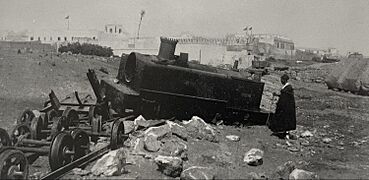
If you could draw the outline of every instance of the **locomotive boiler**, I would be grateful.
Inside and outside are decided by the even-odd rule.
[[[264,86],[263,82],[250,80],[241,73],[236,71],[222,69],[189,62],[187,53],[181,53],[177,57],[174,53],[178,41],[174,39],[160,37],[161,42],[158,55],[149,55],[133,52],[126,57],[122,56],[117,77],[116,79],[101,79],[101,90],[107,100],[111,103],[110,105],[117,113],[122,114],[129,112],[142,115],[147,118],[165,118],[188,119],[195,115],[203,118],[208,122],[217,118],[221,118],[227,122],[239,121],[237,122],[264,124],[268,116],[268,112],[261,111],[260,106]]]

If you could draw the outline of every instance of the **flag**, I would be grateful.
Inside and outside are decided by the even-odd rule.
[[[250,27],[249,30],[252,30],[252,27]]]
[[[246,26],[243,30],[243,31],[247,31],[248,30],[248,26]]]
[[[65,17],[65,19],[69,19],[69,15]]]

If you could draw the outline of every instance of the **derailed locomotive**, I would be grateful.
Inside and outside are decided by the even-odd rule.
[[[263,82],[250,80],[238,71],[226,70],[199,64],[188,62],[188,54],[182,53],[178,56],[174,55],[176,45],[178,41],[174,39],[164,38],[160,38],[161,42],[158,55],[147,55],[133,52],[127,57],[122,56],[116,80],[106,78],[101,80],[101,90],[105,97],[111,104],[111,108],[119,114],[123,114],[130,112],[141,114],[147,118],[167,118],[188,119],[195,115],[203,117],[207,122],[221,118],[225,123],[240,122],[250,124],[265,124],[270,112],[261,111],[260,107],[264,86]]]

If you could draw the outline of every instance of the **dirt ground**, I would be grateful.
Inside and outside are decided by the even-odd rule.
[[[243,127],[223,126],[216,126],[220,142],[214,143],[202,140],[189,140],[188,157],[187,165],[199,165],[212,167],[217,173],[216,178],[242,179],[251,177],[249,173],[254,172],[263,177],[271,177],[276,168],[288,161],[294,161],[297,167],[317,173],[320,178],[339,179],[356,179],[369,177],[369,152],[368,148],[369,132],[368,120],[369,116],[369,97],[355,95],[343,92],[330,91],[321,80],[335,64],[294,64],[288,72],[292,77],[291,82],[294,88],[297,108],[297,129],[293,134],[299,135],[308,129],[314,136],[306,138],[300,137],[296,140],[284,140],[271,136],[271,131],[264,126]],[[16,52],[0,50],[0,123],[2,127],[10,131],[14,125],[15,121],[24,109],[28,108],[35,109],[41,108],[51,89],[61,98],[76,91],[89,93],[93,94],[86,75],[87,69],[92,68],[101,74],[99,70],[102,67],[108,70],[110,75],[116,76],[119,61],[90,56],[43,53],[29,53],[17,54]],[[158,178],[163,179],[169,178],[157,171],[155,163],[143,159],[138,161],[133,165],[127,166],[128,172],[119,178]],[[266,109],[272,109],[271,102],[271,93],[276,91],[280,88],[279,77],[283,72],[277,72],[271,71],[270,75],[263,76],[263,80],[266,84],[263,98],[262,107]],[[243,156],[250,148],[261,148],[264,152],[263,164],[259,166],[249,166],[243,162]],[[47,158],[39,158],[31,168],[31,173],[48,171]],[[225,135],[238,135],[241,139],[237,142],[226,140]],[[324,142],[323,138],[330,138],[331,142]],[[68,176],[72,178],[79,178],[76,176]]]

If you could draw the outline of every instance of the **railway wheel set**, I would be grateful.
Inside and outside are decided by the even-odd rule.
[[[4,129],[0,128],[0,179],[28,179],[29,169],[29,164],[32,164],[39,156],[47,156],[51,172],[55,171],[83,157],[95,153],[90,151],[90,141],[97,141],[99,137],[110,137],[109,149],[116,149],[122,146],[128,136],[124,132],[124,125],[123,121],[127,118],[112,118],[108,119],[96,111],[98,104],[89,105],[77,104],[72,104],[64,105],[57,100],[58,107],[56,109],[54,103],[45,103],[45,107],[41,110],[25,110],[17,121],[17,123],[9,133]],[[111,123],[110,129],[102,129],[105,123]],[[50,97],[55,96],[52,91]]]

